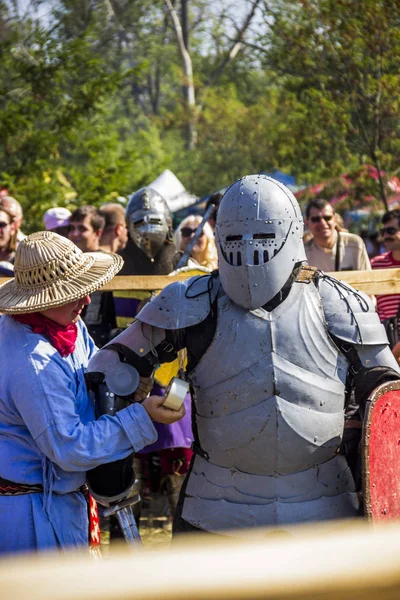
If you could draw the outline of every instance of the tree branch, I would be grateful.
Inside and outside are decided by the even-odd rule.
[[[196,107],[192,63],[190,54],[185,44],[185,38],[179,18],[173,5],[172,4],[171,0],[165,0],[168,9],[173,23],[181,55],[183,60],[184,66],[186,98],[188,106],[192,111],[189,124],[188,143],[188,149],[193,149],[196,144],[197,138],[195,126],[196,116],[195,112]]]
[[[172,19],[179,47],[184,63],[184,69],[186,81],[185,85],[187,88],[187,94],[188,106],[195,108],[195,95],[193,79],[192,61],[184,41],[184,36],[179,18],[170,0],[165,0],[168,9]]]
[[[255,14],[257,9],[261,2],[261,0],[255,0],[251,9],[247,15],[232,44],[226,55],[211,75],[205,87],[211,87],[221,74],[226,67],[228,65],[233,61],[242,47],[244,36]]]

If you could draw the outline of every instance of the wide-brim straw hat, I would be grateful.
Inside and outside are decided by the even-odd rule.
[[[32,234],[25,238],[19,245],[17,249],[14,264],[14,271],[15,277],[0,286],[0,312],[10,314],[33,313],[64,305],[89,295],[100,288],[113,278],[123,266],[123,259],[116,254],[97,252],[84,253],[69,240],[53,232],[44,231]]]

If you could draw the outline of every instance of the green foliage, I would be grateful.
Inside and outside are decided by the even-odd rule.
[[[304,140],[309,146],[321,144],[320,160],[328,167],[336,165],[338,157],[348,166],[352,156],[361,162],[365,159],[380,169],[393,170],[396,166],[399,132],[400,50],[399,3],[395,0],[361,0],[357,2],[350,0],[320,0],[312,2],[289,2],[284,0],[276,2],[274,17],[263,58],[267,65],[288,78],[285,86],[290,88],[307,110],[307,117],[311,123]],[[333,163],[328,160],[324,146],[332,135]]]
[[[190,51],[194,69],[197,109],[187,109],[182,61],[171,20],[164,0],[60,0],[47,18],[37,19],[32,11],[23,17],[13,12],[13,3],[0,2],[0,183],[22,202],[26,216],[25,231],[41,227],[42,214],[49,206],[62,205],[71,208],[82,203],[100,204],[119,195],[127,195],[155,178],[166,168],[173,170],[190,191],[200,196],[229,184],[242,174],[280,169],[297,177],[299,184],[332,180],[332,194],[347,193],[346,204],[353,206],[369,195],[380,202],[381,186],[357,175],[357,189],[349,190],[339,177],[343,172],[354,172],[367,162],[389,173],[397,169],[400,150],[400,25],[398,0],[321,0],[303,1],[275,0],[264,4],[264,24],[260,12],[238,55],[222,69],[241,19],[207,0],[190,0]],[[198,141],[193,150],[187,151],[188,124],[194,125]]]

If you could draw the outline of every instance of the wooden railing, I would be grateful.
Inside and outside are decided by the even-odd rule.
[[[344,271],[329,274],[349,283],[357,289],[371,295],[384,295],[396,293],[400,293],[400,269],[381,269],[383,270],[363,271]],[[111,290],[157,290],[161,289],[173,281],[188,279],[186,274],[181,274],[177,276],[117,276],[102,289]]]
[[[280,531],[260,530],[246,532],[246,538],[239,539],[217,536],[184,537],[182,544],[173,544],[171,550],[155,551],[111,551],[104,561],[94,561],[85,553],[52,554],[47,552],[34,556],[14,556],[0,560],[0,582],[1,598],[5,600],[241,600],[339,600],[343,598],[351,600],[398,600],[400,596],[400,524],[393,521],[375,528],[363,522],[357,524],[346,522],[332,522],[328,525],[294,528],[294,535]]]
[[[328,273],[339,279],[346,281],[356,289],[371,295],[400,294],[400,269],[379,269],[375,271],[341,271],[338,273]],[[114,291],[119,290],[162,290],[165,286],[174,281],[183,281],[189,277],[186,273],[171,276],[165,275],[128,275],[122,276],[118,275],[111,281],[101,289]],[[2,277],[0,281],[2,284],[10,278]]]
[[[396,293],[400,293],[400,269],[381,269],[383,270],[361,271],[344,271],[328,274],[347,282],[357,289],[371,295],[384,295]],[[159,290],[174,281],[183,281],[188,278],[188,274],[183,273],[172,276],[115,276],[112,281],[105,285],[102,289],[113,291],[122,290],[126,291],[133,290]],[[0,283],[3,283],[10,278],[0,278]]]
[[[379,269],[375,271],[340,271],[340,273],[328,273],[339,279],[346,281],[356,289],[371,295],[400,294],[400,269]],[[187,279],[187,275],[183,273],[179,275],[169,276],[164,275],[158,276],[128,276],[122,277],[118,275],[103,288],[105,290],[160,290],[173,281],[183,281]]]

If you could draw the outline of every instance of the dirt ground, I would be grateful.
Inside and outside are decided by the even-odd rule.
[[[172,520],[169,516],[168,512],[168,504],[166,496],[161,494],[152,494],[151,502],[143,506],[140,521],[140,533],[143,545],[146,549],[157,550],[165,549],[169,547],[172,535]],[[114,547],[123,543],[123,539],[118,529],[112,536],[110,544],[110,535],[106,532],[102,531],[102,543],[101,548],[103,556],[109,554]]]
[[[168,514],[168,504],[166,496],[159,494],[154,494],[152,498],[152,503],[148,508],[144,508],[140,522],[140,532],[144,546],[153,549],[164,549],[169,546],[172,535],[172,520]]]

